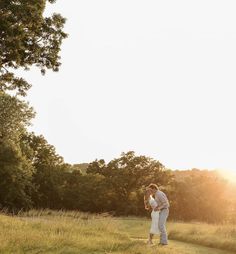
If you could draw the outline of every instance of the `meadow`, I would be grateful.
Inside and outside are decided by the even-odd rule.
[[[167,254],[225,254],[236,253],[236,233],[233,225],[211,225],[199,223],[185,223],[169,222],[168,227],[169,235],[171,240],[169,246],[163,247],[146,245],[146,240],[150,222],[148,219],[138,218],[115,218],[105,215],[94,215],[77,212],[66,212],[60,211],[56,212],[48,210],[40,211],[36,210],[14,216],[0,215],[0,253],[7,254],[14,253],[18,254],[25,253],[48,253],[56,253],[71,254],[75,253],[84,254],[107,254],[111,253],[122,254],[150,254],[154,253]],[[158,239],[154,242],[157,243]]]

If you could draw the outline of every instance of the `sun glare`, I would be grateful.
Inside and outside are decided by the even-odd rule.
[[[236,183],[236,170],[219,170],[220,174],[227,180],[230,182]]]

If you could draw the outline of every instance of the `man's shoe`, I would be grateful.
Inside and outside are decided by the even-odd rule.
[[[169,244],[165,243],[167,244],[164,243],[159,243],[158,246],[165,246]]]

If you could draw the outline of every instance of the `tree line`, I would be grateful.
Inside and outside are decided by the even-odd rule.
[[[228,212],[229,204],[224,192],[227,183],[214,172],[194,170],[178,178],[179,173],[166,169],[162,163],[146,156],[138,156],[132,151],[127,152],[107,163],[103,159],[97,160],[83,166],[82,171],[79,165],[72,165],[65,163],[62,157],[57,154],[55,148],[47,142],[43,136],[38,136],[27,131],[27,127],[34,116],[33,109],[26,103],[11,95],[4,93],[0,93],[0,131],[1,135],[0,144],[0,204],[2,208],[7,208],[14,212],[23,209],[27,210],[33,208],[40,209],[45,208],[71,210],[78,210],[87,212],[100,213],[108,212],[115,215],[130,215],[143,216],[147,215],[143,205],[143,196],[145,188],[151,182],[158,184],[162,190],[166,192],[170,200],[171,206],[171,218],[179,220],[198,220],[210,222],[217,222],[225,220],[225,216]]]
[[[60,65],[60,47],[63,40],[67,36],[63,29],[66,20],[59,14],[54,14],[50,17],[44,17],[43,13],[47,2],[53,3],[55,1],[38,0],[22,1],[1,0],[0,5],[0,138],[0,207],[14,213],[21,210],[48,208],[52,209],[77,210],[88,212],[101,213],[108,212],[115,215],[130,215],[143,216],[148,215],[143,206],[143,194],[146,186],[152,182],[158,184],[162,190],[166,192],[170,200],[171,206],[171,218],[181,220],[198,220],[210,222],[216,222],[225,220],[225,216],[232,207],[224,192],[227,183],[213,172],[195,170],[178,180],[178,173],[167,169],[162,163],[146,156],[138,156],[132,151],[127,152],[107,163],[102,159],[93,161],[82,168],[78,165],[72,165],[65,163],[62,157],[56,153],[55,148],[41,135],[37,135],[27,130],[35,113],[33,109],[24,99],[31,85],[23,78],[15,76],[15,70],[22,69],[28,70],[32,66],[37,66],[44,75],[47,68],[57,72]]]

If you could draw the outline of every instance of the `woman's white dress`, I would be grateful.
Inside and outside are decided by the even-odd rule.
[[[155,211],[153,210],[157,207],[157,203],[155,199],[151,196],[150,195],[149,202],[149,203],[152,208],[151,217],[152,219],[150,231],[151,234],[159,234],[160,232],[158,227],[159,215],[159,211]]]

